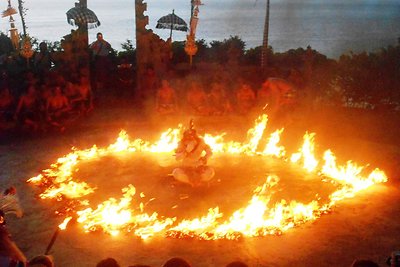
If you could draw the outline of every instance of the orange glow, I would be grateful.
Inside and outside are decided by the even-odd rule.
[[[338,201],[355,196],[358,192],[376,184],[386,182],[387,178],[384,172],[377,168],[365,175],[367,167],[360,166],[350,161],[343,166],[337,165],[335,156],[330,150],[326,151],[322,158],[317,158],[315,151],[314,133],[305,133],[302,146],[290,158],[291,162],[297,163],[308,172],[314,172],[323,176],[323,181],[331,182],[335,189],[324,202],[318,197],[307,203],[282,199],[272,202],[275,192],[279,190],[280,178],[276,175],[270,175],[262,179],[263,183],[254,190],[246,205],[229,214],[223,213],[220,207],[209,208],[207,215],[200,215],[190,219],[163,216],[155,212],[147,213],[144,198],[149,194],[141,192],[137,197],[135,188],[132,184],[122,189],[122,197],[108,199],[94,207],[85,197],[96,192],[96,186],[79,180],[74,177],[77,164],[86,160],[100,159],[106,156],[114,156],[120,153],[135,153],[140,151],[154,153],[172,153],[176,148],[183,131],[182,126],[163,132],[158,140],[152,143],[141,139],[130,140],[126,131],[121,131],[115,143],[100,149],[96,145],[86,150],[73,149],[70,153],[60,158],[46,170],[27,181],[41,188],[40,199],[75,199],[80,204],[70,208],[84,232],[102,231],[115,236],[123,232],[144,239],[157,235],[164,235],[177,238],[187,237],[210,240],[219,239],[236,239],[243,237],[271,235],[278,235],[300,224],[315,220],[332,209]],[[206,133],[202,136],[214,153],[243,154],[249,157],[253,156],[283,158],[288,150],[280,144],[283,128],[275,131],[263,140],[267,126],[268,118],[264,113],[256,119],[253,128],[247,131],[247,139],[243,142],[225,141],[226,133],[215,135]],[[67,217],[62,225],[67,224],[71,217]],[[260,144],[266,144],[264,148],[260,148]]]

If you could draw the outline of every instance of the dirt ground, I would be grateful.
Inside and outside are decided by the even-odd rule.
[[[299,112],[281,137],[288,152],[294,152],[300,147],[305,131],[316,132],[317,153],[321,154],[330,147],[342,163],[348,160],[384,169],[390,181],[361,192],[353,199],[341,201],[333,211],[312,223],[307,223],[286,232],[281,236],[242,239],[238,241],[205,241],[159,237],[143,240],[124,234],[116,237],[101,233],[84,234],[77,224],[73,224],[60,234],[51,252],[58,266],[95,266],[98,261],[107,257],[115,257],[122,266],[137,264],[160,266],[170,257],[184,257],[195,267],[208,266],[224,266],[233,260],[241,260],[252,266],[350,266],[354,258],[370,259],[384,266],[387,258],[393,250],[400,250],[400,181],[399,177],[400,147],[398,140],[400,133],[400,114],[330,108]],[[118,193],[121,188],[131,183],[148,196],[157,198],[146,208],[162,213],[186,218],[195,215],[205,215],[209,207],[219,206],[226,214],[248,202],[254,187],[260,183],[259,177],[265,177],[265,173],[276,173],[281,177],[282,197],[307,201],[317,192],[323,194],[329,192],[329,186],[321,184],[320,179],[271,159],[261,163],[261,159],[235,156],[217,155],[209,162],[216,168],[216,177],[220,182],[207,189],[195,189],[184,187],[172,187],[166,177],[176,163],[167,154],[158,157],[143,154],[133,157],[107,158],[100,161],[81,164],[79,172],[91,183],[96,183],[99,189],[96,195],[101,200]],[[43,136],[12,137],[2,140],[0,147],[0,188],[16,185],[25,215],[20,219],[9,216],[8,226],[16,242],[29,258],[43,253],[61,219],[53,214],[58,203],[36,199],[37,188],[24,182],[50,165],[57,158],[68,153],[71,147],[88,148],[94,144],[104,146],[114,142],[120,130],[125,129],[132,138],[156,140],[161,132],[170,127],[176,127],[179,122],[187,124],[189,117],[160,118],[156,116],[144,117],[128,107],[115,107],[96,111],[93,115],[63,134],[47,134]],[[226,140],[242,140],[257,116],[248,117],[204,118],[194,118],[198,132],[220,133],[227,132]],[[273,125],[267,131],[271,132],[277,128]],[[188,195],[186,199],[181,199],[180,195]]]

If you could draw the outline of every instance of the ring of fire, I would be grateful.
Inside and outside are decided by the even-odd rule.
[[[211,146],[214,153],[242,154],[252,156],[273,157],[298,164],[308,172],[318,173],[322,177],[324,182],[331,182],[337,190],[330,194],[327,201],[323,203],[319,197],[307,203],[302,203],[294,200],[289,203],[283,199],[275,203],[269,203],[273,189],[278,185],[279,177],[271,175],[264,179],[262,184],[255,189],[248,205],[233,212],[231,216],[227,217],[220,211],[219,207],[209,208],[206,215],[192,219],[183,219],[179,220],[175,217],[167,217],[161,216],[156,212],[149,214],[144,211],[146,205],[141,202],[133,209],[136,188],[131,184],[122,189],[123,195],[119,200],[112,198],[106,200],[93,209],[84,197],[94,193],[96,189],[84,181],[76,181],[73,176],[74,169],[79,162],[124,153],[146,152],[155,153],[170,153],[176,148],[183,130],[181,126],[175,129],[169,129],[161,135],[160,139],[153,143],[140,139],[130,140],[125,131],[121,131],[115,143],[111,144],[105,148],[99,148],[95,145],[89,149],[79,150],[73,148],[71,153],[59,158],[55,163],[38,175],[26,181],[40,187],[41,192],[39,196],[43,199],[53,199],[66,201],[64,209],[56,212],[66,217],[59,227],[64,229],[73,216],[81,224],[85,232],[97,231],[101,230],[114,236],[122,232],[127,232],[144,239],[160,234],[176,238],[189,237],[209,240],[216,239],[237,239],[243,236],[262,236],[272,234],[279,234],[295,226],[306,222],[315,220],[332,209],[337,202],[344,199],[354,197],[356,193],[375,184],[386,182],[387,178],[384,172],[377,168],[373,170],[367,175],[361,174],[365,168],[349,161],[343,166],[338,166],[334,154],[329,150],[325,151],[322,160],[317,160],[314,154],[314,133],[305,133],[303,146],[288,158],[285,147],[279,145],[281,135],[284,129],[277,130],[268,137],[264,149],[259,149],[268,121],[267,115],[263,114],[256,119],[254,127],[248,130],[246,141],[242,143],[233,141],[225,142],[224,138],[225,133],[215,136],[208,134],[203,136],[206,143]],[[140,198],[144,198],[146,194],[140,193]]]

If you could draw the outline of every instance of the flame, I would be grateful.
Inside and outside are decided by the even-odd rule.
[[[162,133],[159,141],[152,145],[146,150],[149,152],[171,152],[175,150],[179,142],[182,130],[181,131],[181,126],[177,129],[168,129],[166,132]]]
[[[209,239],[208,235],[207,230],[211,228],[216,227],[218,223],[217,220],[224,215],[220,212],[218,207],[214,208],[210,208],[207,215],[200,218],[196,218],[191,220],[184,220],[176,226],[168,230],[167,235],[173,237],[197,237],[201,239]]]
[[[330,197],[332,201],[331,206],[337,201],[347,198],[353,197],[356,193],[369,187],[375,184],[380,183],[387,182],[387,178],[384,172],[377,168],[372,171],[367,177],[362,176],[361,173],[364,168],[365,167],[359,166],[351,161],[348,161],[345,166],[337,166],[336,162],[336,158],[333,153],[328,149],[324,154],[325,163],[321,170],[321,173],[332,179],[340,184],[342,188],[332,193]]]
[[[246,146],[248,147],[248,151],[245,152],[250,152],[254,153],[255,152],[262,137],[268,121],[268,117],[265,113],[256,119],[254,127],[249,130],[248,129],[247,135],[249,140]]]
[[[213,136],[209,134],[205,134],[203,137],[205,143],[209,145],[214,153],[222,153],[226,151],[226,148],[224,142],[223,136],[227,134],[225,133],[215,136]]]
[[[76,212],[78,216],[77,221],[83,225],[85,232],[92,232],[101,230],[114,236],[118,235],[123,230],[128,230],[133,227],[136,227],[135,235],[142,237],[144,239],[149,237],[162,230],[173,223],[174,219],[172,217],[165,220],[158,220],[158,214],[154,212],[151,216],[143,212],[143,208],[139,208],[140,211],[136,215],[132,207],[133,196],[136,194],[136,189],[132,184],[127,187],[122,189],[123,196],[119,201],[113,198],[111,198],[99,204],[95,210],[90,207]]]
[[[377,168],[365,175],[367,166],[361,166],[348,160],[342,167],[336,163],[336,158],[330,150],[326,151],[321,159],[317,159],[314,140],[315,134],[306,132],[303,138],[303,146],[290,156],[291,162],[299,162],[306,171],[319,173],[325,182],[330,182],[336,189],[323,201],[318,196],[306,203],[282,199],[272,202],[275,192],[279,190],[279,176],[269,175],[262,184],[255,189],[244,207],[239,208],[230,214],[224,214],[219,207],[209,208],[207,214],[190,219],[163,216],[155,212],[147,213],[146,206],[153,198],[146,202],[144,201],[148,194],[141,192],[137,197],[135,188],[132,184],[122,189],[122,197],[108,199],[93,207],[85,197],[95,192],[96,187],[77,177],[76,167],[80,162],[125,153],[145,152],[156,153],[168,153],[176,150],[182,131],[181,125],[176,128],[171,128],[162,133],[159,139],[153,143],[139,139],[131,141],[125,131],[120,132],[116,142],[104,148],[99,148],[95,145],[88,149],[80,150],[73,148],[70,153],[60,158],[47,169],[26,181],[41,188],[40,199],[75,200],[67,208],[75,214],[73,215],[85,232],[102,231],[115,236],[122,232],[146,239],[158,234],[176,238],[195,238],[208,240],[221,239],[237,239],[241,237],[252,236],[278,235],[300,224],[315,220],[332,209],[338,201],[353,197],[360,191],[388,180],[384,172]],[[212,149],[214,153],[241,154],[248,156],[259,155],[265,157],[272,156],[278,158],[285,157],[287,149],[280,144],[283,128],[275,131],[264,141],[263,137],[269,118],[264,114],[256,119],[253,127],[247,133],[247,138],[244,142],[232,141],[225,141],[226,133],[215,135],[205,133],[202,138]],[[71,217],[67,217],[61,225],[65,228]],[[261,142],[266,143],[264,149],[259,151]]]
[[[268,140],[268,142],[264,149],[263,154],[280,158],[284,157],[286,152],[284,147],[283,146],[279,146],[277,145],[280,141],[280,136],[282,133],[284,129],[283,128],[277,130],[271,134]]]
[[[268,121],[268,117],[265,113],[256,119],[253,128],[249,129],[247,133],[247,142],[243,143],[234,141],[224,142],[223,136],[227,135],[225,133],[215,136],[209,134],[205,134],[203,138],[206,143],[210,146],[215,153],[241,154],[254,154],[258,147],[260,140],[261,140]]]
[[[76,198],[80,198],[84,196],[88,195],[94,192],[95,188],[90,187],[86,182],[78,182],[70,181],[67,183],[63,183],[56,185],[48,187],[40,196],[41,198],[46,199],[58,198],[64,196],[71,199]]]
[[[109,146],[108,148],[110,151],[117,152],[125,151],[129,149],[130,145],[129,137],[126,131],[122,130],[119,134],[119,135],[115,143],[110,145]]]
[[[304,138],[304,142],[302,146],[299,150],[299,152],[292,154],[291,159],[292,162],[297,162],[301,159],[303,159],[303,167],[309,172],[311,172],[315,170],[318,164],[318,162],[315,157],[314,155],[314,151],[315,147],[314,140],[315,133],[310,133],[306,132],[303,138]]]
[[[65,218],[63,222],[58,226],[60,230],[64,230],[66,229],[67,225],[70,221],[72,219],[71,215],[70,217]]]

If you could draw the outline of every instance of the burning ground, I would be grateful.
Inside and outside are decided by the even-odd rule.
[[[221,266],[233,260],[240,259],[254,266],[287,266],[295,264],[299,266],[347,266],[356,258],[370,258],[382,264],[393,249],[398,249],[395,237],[400,231],[394,215],[400,210],[397,204],[399,199],[396,166],[398,162],[399,151],[395,139],[396,123],[387,115],[380,117],[375,114],[357,114],[349,112],[346,116],[321,113],[310,118],[299,116],[294,124],[282,132],[280,144],[286,148],[286,161],[275,156],[255,155],[251,147],[254,134],[246,139],[246,131],[254,126],[253,119],[235,118],[198,118],[197,130],[201,133],[209,132],[214,136],[225,131],[224,140],[240,140],[241,147],[246,146],[245,155],[221,153],[216,153],[210,164],[215,167],[218,181],[209,188],[194,189],[183,186],[173,186],[168,175],[176,164],[171,153],[153,154],[154,141],[145,150],[141,141],[141,152],[125,152],[117,155],[105,154],[98,158],[79,162],[73,169],[74,177],[80,177],[95,191],[84,198],[91,202],[89,214],[95,213],[96,205],[113,196],[116,203],[123,203],[121,188],[134,185],[124,193],[132,203],[133,210],[130,215],[147,213],[150,217],[157,211],[157,219],[164,227],[159,233],[148,236],[149,228],[137,233],[137,225],[124,227],[118,236],[113,227],[106,235],[101,228],[82,223],[85,209],[79,208],[78,223],[72,221],[60,235],[52,251],[59,266],[91,266],[104,257],[113,256],[123,264],[144,263],[157,266],[171,256],[182,256],[197,266]],[[158,140],[157,134],[188,119],[184,118],[174,118],[159,125],[146,121],[124,119],[117,121],[106,120],[118,110],[109,110],[100,118],[94,118],[91,127],[64,136],[22,142],[1,147],[8,150],[7,155],[0,158],[4,167],[2,173],[6,185],[16,184],[26,216],[19,220],[9,219],[9,225],[17,242],[29,257],[42,253],[57,226],[66,216],[55,216],[54,211],[62,211],[66,203],[35,198],[35,194],[45,191],[23,183],[28,177],[35,177],[58,158],[71,152],[71,145],[85,150],[96,143],[99,149],[107,148],[118,150],[124,141],[114,142],[120,128],[125,128],[133,140],[140,137],[144,140]],[[363,166],[370,163],[362,172],[364,177],[369,177],[377,167],[385,171],[390,180],[382,185],[383,180],[372,178],[377,184],[357,193],[354,198],[338,200],[331,204],[333,192],[341,188],[339,179],[327,180],[323,166],[334,166],[332,160],[324,159],[325,149],[332,149],[336,156],[338,165],[347,166],[346,161],[351,159]],[[261,227],[253,233],[235,234],[236,241],[225,240],[240,230],[246,230],[232,224],[235,220],[239,222],[256,206],[259,201],[273,203],[273,209],[277,214],[288,214],[276,211],[289,206],[296,210],[292,200],[308,204],[318,200],[318,212],[312,212],[320,219],[303,223],[306,211],[293,212],[286,227],[276,227],[276,215],[271,228]],[[318,171],[310,172],[302,168],[303,162],[290,163],[291,155],[308,142],[304,131],[316,132],[314,151],[320,164]],[[197,231],[182,223],[182,219],[197,219],[204,224],[215,220],[219,223]],[[269,129],[268,123],[264,136],[269,137],[276,129]],[[263,224],[253,212],[251,222]],[[256,150],[264,153],[267,140]],[[266,233],[273,234],[262,237],[247,237]],[[203,238],[220,239],[211,241],[198,240]],[[92,233],[83,234],[84,230],[96,230]],[[274,206],[276,202],[282,203],[283,207]],[[227,228],[235,230],[225,234]],[[193,229],[186,232],[181,229]]]

